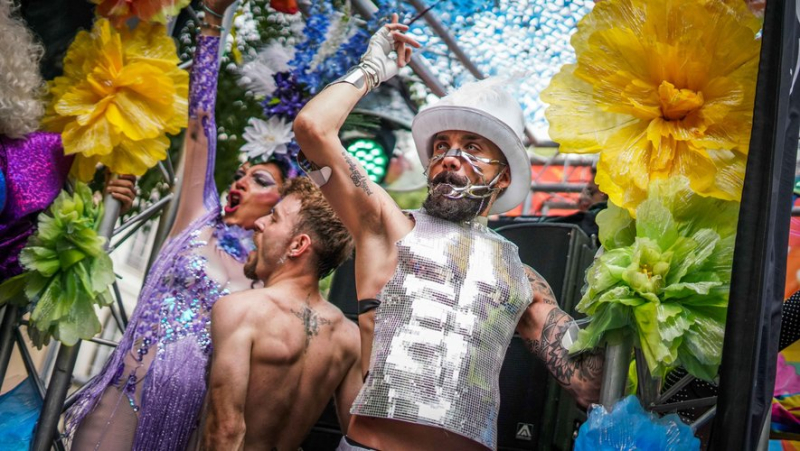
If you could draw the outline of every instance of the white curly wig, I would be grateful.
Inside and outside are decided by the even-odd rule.
[[[36,40],[33,34],[20,19],[12,17],[15,7],[12,0],[0,0],[0,134],[13,138],[19,138],[38,129],[40,119],[45,111],[42,101],[45,85],[39,71],[39,62],[44,52],[43,48]]]

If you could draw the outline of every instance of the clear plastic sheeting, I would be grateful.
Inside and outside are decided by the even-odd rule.
[[[692,435],[691,428],[680,420],[675,413],[660,418],[655,414],[646,412],[635,396],[628,396],[617,403],[610,413],[598,405],[592,409],[587,420],[581,427],[573,451],[609,451],[613,450],[626,451],[630,450],[667,451],[690,451],[699,450],[701,441]]]

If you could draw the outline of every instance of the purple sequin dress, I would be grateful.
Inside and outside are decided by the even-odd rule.
[[[0,284],[6,279],[18,275],[23,271],[18,259],[19,253],[25,245],[29,236],[36,230],[39,213],[50,205],[61,190],[74,157],[64,155],[60,134],[45,132],[29,133],[24,139],[14,139],[0,135],[0,168],[6,181],[6,188],[7,202],[0,210]]]
[[[196,181],[184,180],[181,203],[192,202],[193,186],[204,184],[196,208],[179,208],[179,212],[193,211],[191,218],[177,218],[191,224],[166,243],[148,276],[129,324],[120,343],[99,374],[91,381],[66,417],[67,433],[72,435],[72,450],[182,450],[192,446],[196,438],[207,385],[207,371],[211,349],[210,334],[210,311],[217,299],[231,292],[249,288],[250,283],[243,275],[242,267],[247,255],[247,234],[241,228],[225,226],[221,219],[219,198],[213,180],[216,140],[214,118],[208,118],[202,125],[209,143],[205,174],[185,174]],[[200,36],[191,77],[189,115],[195,119],[199,109],[213,113],[216,93],[219,38]],[[190,158],[200,155],[185,155]]]

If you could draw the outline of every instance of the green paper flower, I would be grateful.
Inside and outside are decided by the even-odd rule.
[[[84,183],[78,183],[73,196],[63,190],[47,211],[39,215],[37,232],[30,237],[26,246],[20,253],[20,261],[26,272],[8,280],[0,288],[0,305],[10,301],[31,310],[29,334],[35,345],[40,347],[48,343],[51,336],[69,346],[74,345],[79,339],[90,339],[102,329],[93,305],[109,305],[108,287],[114,280],[112,262],[103,247],[106,239],[98,235],[96,230],[102,216],[102,206],[94,203],[91,190]]]
[[[585,293],[577,307],[579,311],[591,316],[593,321],[580,334],[570,351],[577,352],[597,346],[606,333],[615,330],[632,331],[654,377],[663,377],[669,369],[682,365],[692,375],[707,380],[715,378],[720,363],[739,203],[699,196],[690,189],[688,179],[682,176],[651,183],[647,199],[636,208],[636,220],[624,209],[609,203],[609,208],[598,215],[599,234],[604,250],[587,272]]]

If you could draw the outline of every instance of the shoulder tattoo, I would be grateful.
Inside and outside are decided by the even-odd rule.
[[[321,316],[314,310],[307,306],[304,306],[302,311],[296,311],[292,309],[290,310],[296,317],[300,319],[304,327],[306,336],[306,348],[310,343],[311,339],[318,334],[321,326],[330,326],[333,322]]]

